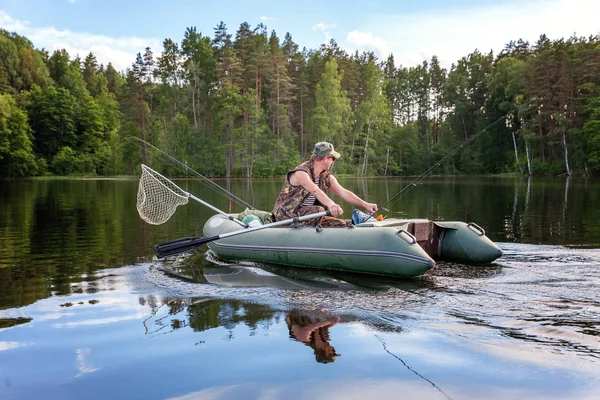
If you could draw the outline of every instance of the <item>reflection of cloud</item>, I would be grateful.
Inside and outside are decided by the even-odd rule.
[[[419,359],[421,363],[425,363],[431,366],[439,366],[444,368],[450,366],[463,367],[470,367],[473,363],[471,359],[467,358],[464,354],[455,352],[452,348],[446,348],[442,346],[436,346],[434,356],[423,358],[423,349],[431,349],[433,343],[439,342],[438,336],[434,333],[421,330],[417,332],[413,331],[405,331],[399,335],[387,335],[375,332],[371,332],[375,339],[370,346],[368,350],[374,352],[388,351],[404,361]],[[353,327],[352,331],[357,334],[361,334],[361,330]]]
[[[0,318],[28,318],[33,316],[32,321],[26,326],[30,326],[37,322],[60,319],[65,316],[69,316],[74,315],[74,312],[55,312],[57,305],[53,303],[40,302],[35,305],[40,308],[34,311],[30,309],[22,309],[24,308],[5,310],[0,313]]]
[[[234,393],[240,389],[241,385],[232,386],[211,388],[199,391],[186,394],[182,396],[170,398],[170,400],[197,400],[195,399],[212,400],[225,399],[232,398],[229,394]]]
[[[118,322],[130,320],[140,319],[140,315],[128,315],[128,316],[93,319],[85,320],[81,321],[69,322],[58,324],[53,325],[54,328],[62,328],[80,326],[86,326],[101,325]]]
[[[14,19],[5,12],[0,10],[0,25],[3,29],[16,32],[32,41],[36,48],[44,48],[51,53],[55,50],[66,49],[71,57],[78,55],[83,58],[90,52],[94,53],[99,63],[108,64],[110,61],[117,70],[122,71],[132,65],[138,52],[143,52],[146,47],[151,47],[156,53],[162,48],[161,41],[154,38],[120,37],[110,37],[102,35],[95,35],[83,32],[74,32],[67,30],[60,30],[51,26],[41,27],[32,26],[29,21],[18,20]]]
[[[78,364],[78,368],[79,372],[75,377],[80,377],[87,374],[94,372],[101,368],[97,368],[87,365],[86,358],[90,353],[90,348],[85,349],[77,349],[76,351]]]
[[[556,346],[551,346],[546,350],[541,350],[539,343],[529,343],[525,341],[513,340],[509,346],[507,346],[505,340],[498,340],[497,342],[479,343],[478,347],[481,351],[485,351],[500,359],[508,359],[514,361],[536,365],[543,368],[557,368],[555,369],[571,372],[578,371],[584,373],[589,372],[594,359],[590,354],[589,362],[585,362],[585,356],[582,360],[582,354],[571,351],[565,350],[559,353],[556,350]]]
[[[367,326],[363,324],[359,323],[348,323],[346,324],[345,324],[350,330],[353,336],[359,337],[363,337],[372,336],[374,331]]]
[[[472,338],[489,337],[485,340],[477,340],[477,353],[488,353],[492,357],[503,360],[508,360],[543,368],[554,368],[570,373],[588,373],[594,360],[590,353],[590,358],[582,357],[586,352],[587,348],[595,348],[599,342],[596,338],[588,338],[587,335],[559,336],[551,340],[561,343],[559,352],[555,343],[545,347],[543,343],[546,332],[536,332],[535,328],[525,330],[523,325],[519,327],[524,338],[531,338],[532,341],[516,339],[512,339],[508,345],[504,336],[489,336],[490,326],[468,325],[442,322],[428,325],[428,327],[463,338],[468,337]],[[509,332],[512,327],[506,327]],[[557,335],[556,331],[552,334]],[[571,346],[567,345],[571,342]]]
[[[14,349],[19,347],[22,345],[18,342],[12,342],[0,341],[0,351],[4,351]]]
[[[275,387],[271,384],[267,387],[261,387],[257,385],[235,385],[211,388],[186,394],[182,396],[171,398],[171,400],[217,400],[243,397],[264,399],[277,398],[284,398],[286,393],[295,393],[296,397],[303,398],[326,399],[334,398],[355,400],[368,398],[387,399],[398,399],[401,392],[401,398],[414,399],[444,398],[443,394],[429,384],[411,380],[369,378],[369,379],[338,380],[330,379],[323,383],[312,383],[308,386],[304,383],[292,383]],[[576,387],[570,393],[566,390],[558,392],[544,387],[536,388],[526,388],[506,386],[492,386],[471,384],[466,386],[460,382],[444,384],[444,393],[459,394],[461,398],[483,398],[491,400],[500,399],[525,398],[533,400],[575,398],[586,400],[596,399],[598,387]]]

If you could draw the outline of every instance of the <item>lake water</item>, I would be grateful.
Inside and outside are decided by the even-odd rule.
[[[137,184],[136,180],[42,180],[0,181],[0,399],[399,399],[598,399],[600,384],[600,183],[592,180],[530,178],[429,178],[386,206],[382,213],[385,217],[409,217],[476,222],[506,253],[492,265],[478,266],[441,263],[427,275],[409,281],[246,263],[226,264],[201,250],[166,262],[153,260],[153,244],[186,236],[201,235],[202,225],[214,212],[195,202],[182,206],[166,225],[152,226],[141,221],[135,207]],[[259,209],[271,209],[282,180],[221,180],[216,182]],[[383,206],[408,184],[407,179],[346,179],[341,184],[369,200]],[[180,180],[177,184],[223,211],[242,211],[244,207],[197,180]],[[346,218],[353,208],[343,204]]]

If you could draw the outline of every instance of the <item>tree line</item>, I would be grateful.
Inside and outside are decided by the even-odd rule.
[[[147,47],[124,72],[98,63],[92,52],[83,59],[69,55],[66,50],[50,52],[34,48],[30,40],[16,33],[0,30],[0,178],[54,174],[59,175],[82,174],[101,175],[138,174],[140,164],[161,162],[141,141],[128,140],[131,136],[152,144],[207,176],[253,177],[280,176],[309,156],[315,141],[331,141],[344,156],[335,165],[336,173],[363,176],[418,175],[485,128],[485,132],[439,167],[437,174],[492,174],[516,172],[529,175],[592,174],[600,172],[600,35],[554,40],[542,35],[534,45],[522,40],[512,41],[497,55],[476,50],[453,63],[448,71],[435,56],[417,66],[396,65],[393,55],[381,61],[371,52],[346,52],[333,40],[317,49],[300,48],[288,32],[282,40],[261,23],[254,28],[243,22],[233,35],[221,21],[209,37],[193,27],[187,28],[180,43],[165,38],[159,55]]]

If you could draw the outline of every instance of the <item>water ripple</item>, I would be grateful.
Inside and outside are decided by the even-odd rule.
[[[483,266],[470,266],[452,263],[440,263],[431,274],[416,280],[399,280],[281,268],[254,264],[240,264],[222,263],[209,254],[204,264],[207,280],[202,283],[175,278],[155,266],[149,269],[147,278],[170,294],[183,297],[208,297],[231,298],[268,304],[278,309],[301,308],[322,309],[332,313],[351,315],[368,324],[386,326],[390,330],[405,329],[414,324],[437,326],[449,335],[486,337],[481,331],[464,331],[460,326],[477,326],[489,332],[498,332],[507,340],[517,340],[537,347],[542,346],[558,354],[572,353],[598,361],[600,357],[600,301],[596,290],[600,282],[600,251],[593,249],[587,249],[502,243],[506,255],[494,264]],[[219,283],[213,278],[221,272],[254,278],[255,282],[244,284],[243,279],[235,284],[224,275]]]

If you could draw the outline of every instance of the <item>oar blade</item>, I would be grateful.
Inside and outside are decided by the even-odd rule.
[[[179,254],[191,251],[209,242],[219,239],[219,236],[214,236],[210,237],[193,237],[183,238],[155,245],[155,251],[158,258],[162,258]]]

